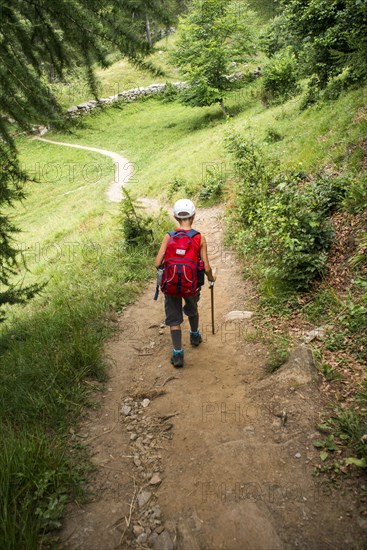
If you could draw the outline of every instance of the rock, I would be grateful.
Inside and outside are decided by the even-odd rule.
[[[310,331],[304,335],[303,339],[305,343],[309,343],[316,339],[322,340],[325,336],[325,330],[322,326],[317,328]]]
[[[156,505],[152,510],[152,518],[160,518],[161,516],[161,511],[159,505]]]
[[[154,550],[174,550],[174,546],[171,537],[168,532],[168,531],[164,530],[157,538],[154,543],[154,547],[153,545]]]
[[[137,454],[136,457],[135,455],[133,461],[136,467],[137,467],[141,466],[141,462],[138,456]]]
[[[144,507],[149,501],[152,495],[151,492],[143,490],[138,496],[138,504],[140,508]]]
[[[132,408],[130,406],[126,405],[124,405],[121,409],[121,415],[122,413],[125,417],[126,416],[130,415]]]
[[[151,486],[152,485],[155,486],[160,484],[162,481],[162,480],[158,473],[154,473],[151,478],[149,482]]]
[[[134,535],[137,537],[141,534],[143,533],[144,529],[139,525],[134,525],[133,528]]]
[[[150,402],[151,401],[147,398],[146,398],[142,401],[142,405],[144,409],[145,408],[149,406]]]
[[[154,532],[150,535],[149,539],[149,543],[152,545],[154,545],[155,542],[158,537],[158,534],[155,532]]]
[[[131,433],[130,438],[131,441],[135,441],[137,439],[138,435],[135,433]]]
[[[235,310],[237,311],[232,311],[228,313],[225,317],[225,321],[227,322],[245,320],[251,319],[254,314],[253,312],[249,311],[239,311]]]
[[[83,110],[84,109],[88,109],[90,107],[89,102],[84,102],[82,103],[77,105],[77,109]]]
[[[257,389],[262,389],[270,387],[273,389],[276,388],[278,392],[281,389],[289,391],[291,387],[293,392],[300,386],[311,384],[314,379],[317,379],[317,370],[315,366],[311,349],[304,344],[301,345],[294,348],[285,364],[284,364],[273,374],[265,378],[255,385]]]
[[[300,459],[301,458],[301,454],[298,452],[293,456],[297,459]]]
[[[77,106],[73,106],[67,109],[67,113],[72,114],[78,112],[78,108]]]
[[[137,543],[140,544],[144,544],[147,540],[147,534],[143,532],[143,533],[140,534],[137,538]]]
[[[161,534],[165,529],[165,527],[161,525],[157,527],[156,527],[155,531],[157,534]]]

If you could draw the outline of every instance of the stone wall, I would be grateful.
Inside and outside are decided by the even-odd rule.
[[[121,101],[132,102],[145,97],[161,93],[167,88],[167,84],[160,83],[158,84],[152,84],[146,87],[140,87],[121,92],[106,98],[101,98],[97,100],[90,100],[71,107],[67,109],[67,113],[72,116],[90,112],[98,106],[109,105],[117,101]],[[183,82],[176,82],[171,85],[180,90],[184,89],[189,86]]]
[[[159,83],[143,87],[134,88],[105,98],[101,98],[97,100],[90,100],[71,107],[67,109],[67,113],[72,116],[90,112],[98,106],[109,105],[117,101],[132,102],[145,97],[161,93],[165,91],[167,84]],[[238,72],[225,77],[231,82],[241,80],[243,77],[243,73]],[[183,82],[176,82],[171,84],[174,87],[178,90],[186,89],[189,87],[187,83]]]

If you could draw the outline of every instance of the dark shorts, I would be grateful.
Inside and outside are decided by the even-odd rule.
[[[176,326],[180,325],[183,321],[183,312],[189,317],[195,317],[198,313],[198,302],[200,298],[200,289],[197,294],[193,296],[185,298],[178,297],[165,295],[165,307],[166,317],[165,324],[168,326]],[[182,303],[183,299],[185,303],[184,307]]]

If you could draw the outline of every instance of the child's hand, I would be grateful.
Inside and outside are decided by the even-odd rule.
[[[208,278],[209,282],[214,283],[216,281],[217,277],[217,271],[215,267],[211,272],[210,276]]]

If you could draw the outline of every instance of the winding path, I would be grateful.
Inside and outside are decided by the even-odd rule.
[[[51,140],[39,137],[35,137],[36,140],[57,145],[86,150],[98,153],[109,157],[113,160],[115,167],[114,179],[107,190],[106,195],[109,201],[114,202],[120,202],[123,198],[121,189],[127,184],[133,172],[134,168],[133,164],[128,159],[117,153],[103,149],[76,144],[72,144],[61,142]]]

